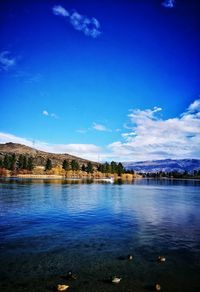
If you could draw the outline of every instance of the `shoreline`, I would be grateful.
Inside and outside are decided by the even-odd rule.
[[[96,177],[80,177],[76,176],[72,177],[68,177],[60,175],[44,175],[24,174],[18,174],[20,175],[12,176],[1,176],[0,179],[46,179],[53,180],[57,179],[62,180],[95,180],[99,181],[108,180],[112,178],[114,182],[115,181],[121,180],[126,181],[127,179],[119,177],[100,177],[102,178]],[[138,176],[134,177],[133,176],[132,180],[138,180],[136,179],[143,180],[160,180],[167,181],[165,180],[174,181],[178,180],[185,181],[192,181],[190,180],[196,181],[200,181],[200,178],[169,178],[165,177],[161,178],[149,178]]]
[[[95,175],[93,176],[90,175],[86,176],[81,176],[77,175],[67,176],[51,174],[17,174],[19,175],[15,175],[1,176],[0,179],[39,179],[43,180],[44,179],[53,180],[57,179],[58,180],[77,180],[82,181],[80,180],[87,181],[85,180],[103,181],[107,181],[111,182],[123,180],[121,181],[132,181],[138,179],[142,179],[142,177],[138,175],[136,176],[122,177],[114,175],[106,176],[99,177],[98,174],[96,177]]]

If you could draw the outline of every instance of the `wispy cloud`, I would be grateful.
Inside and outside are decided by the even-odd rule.
[[[75,131],[79,133],[81,134],[84,134],[88,132],[88,129],[79,129]]]
[[[54,14],[56,15],[65,16],[63,17],[68,17],[69,16],[69,12],[63,7],[61,5],[57,5],[52,8]]]
[[[2,51],[0,54],[0,71],[7,71],[16,65],[16,59],[10,56],[11,55],[9,51]]]
[[[162,2],[162,6],[163,6],[167,8],[174,8],[175,4],[175,0],[164,0],[166,1]]]
[[[123,160],[136,160],[134,161],[143,160],[159,159],[170,158],[195,158],[200,157],[200,99],[193,102],[184,113],[177,117],[164,120],[159,117],[159,113],[162,109],[158,107],[151,109],[141,110],[137,109],[131,110],[131,112],[128,116],[132,125],[128,132],[122,134],[124,141],[118,141],[109,145],[108,148],[113,152],[114,156],[123,158]]]
[[[48,111],[44,110],[43,110],[42,114],[46,116],[50,116],[49,115]]]
[[[199,114],[200,112],[200,99],[195,100],[191,105],[190,103],[190,106],[188,108],[186,113],[194,113],[192,114],[197,113]]]
[[[41,141],[35,141],[35,148],[54,153],[67,153],[95,161],[109,161],[113,160],[118,161],[135,161],[159,159],[174,158],[174,159],[193,158],[200,158],[200,99],[195,99],[182,114],[177,117],[165,119],[163,119],[161,115],[162,109],[158,107],[143,110],[139,109],[133,109],[128,113],[129,127],[124,128],[125,132],[121,133],[121,139],[103,147],[93,144],[51,144]],[[20,137],[7,133],[0,133],[0,143],[12,142],[24,144],[28,146],[32,146],[32,139]],[[100,131],[105,131],[107,128],[103,125],[99,124],[95,124],[95,127]],[[42,114],[47,117],[52,115],[45,109]]]
[[[97,131],[107,132],[111,132],[111,130],[105,126],[101,124],[98,124],[94,122],[92,126],[93,129]]]
[[[77,11],[70,12],[60,5],[57,5],[52,8],[52,10],[54,15],[61,16],[65,18],[71,24],[75,30],[82,31],[86,36],[90,36],[91,37],[96,38],[101,34],[100,29],[100,24],[98,20],[96,18],[92,17],[90,18],[77,12]]]
[[[17,70],[13,76],[17,79],[21,80],[19,81],[21,82],[31,84],[38,83],[43,80],[43,75],[40,73],[31,73],[27,71],[21,70]]]
[[[12,134],[8,133],[0,132],[0,143],[4,143],[11,142],[16,143],[23,144],[27,146],[32,146],[33,143],[34,142],[29,139],[21,137],[18,137]]]
[[[60,117],[54,113],[52,113],[49,115],[53,118],[58,119]]]
[[[58,119],[60,117],[54,113],[50,113],[46,110],[43,110],[42,115],[51,117],[55,119]]]

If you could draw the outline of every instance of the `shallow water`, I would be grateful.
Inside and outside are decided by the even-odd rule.
[[[1,260],[0,271],[0,291],[21,291],[54,291],[55,284],[62,283],[70,284],[70,291],[86,292],[123,291],[152,291],[154,283],[160,283],[163,291],[173,292],[200,291],[199,275],[200,271],[200,182],[196,181],[148,180],[139,180],[129,184],[117,184],[73,181],[73,182],[58,180],[0,180],[0,256]],[[66,280],[66,275],[69,270],[74,271],[78,276],[77,281]],[[121,283],[115,285],[110,283],[109,278],[114,275],[122,277]],[[166,263],[159,263],[155,260],[159,254],[166,256]],[[135,258],[131,261],[127,260],[127,254],[132,254]]]

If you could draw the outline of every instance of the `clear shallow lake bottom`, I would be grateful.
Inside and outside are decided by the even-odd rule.
[[[97,292],[122,291],[131,292],[154,291],[154,283],[160,283],[162,291],[175,292],[200,292],[200,181],[138,180],[130,184],[90,183],[70,182],[63,180],[30,180],[0,179],[0,291],[8,292],[39,291],[47,292],[53,291],[56,284],[62,283],[71,286],[69,291],[80,292]],[[78,275],[77,280],[66,280],[66,276],[69,269]],[[121,282],[115,285],[107,281],[114,275],[121,277]],[[158,263],[156,259],[159,255],[163,255],[167,258],[165,263]],[[127,260],[128,253],[135,257],[132,261]]]

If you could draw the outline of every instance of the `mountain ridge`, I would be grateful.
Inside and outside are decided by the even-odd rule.
[[[159,171],[166,172],[170,172],[174,171],[181,172],[192,172],[195,170],[200,170],[200,159],[163,159],[161,160],[142,161],[136,162],[131,161],[129,162],[123,162],[123,166],[128,170],[132,169],[137,172],[146,173],[144,172],[150,173],[161,172]]]
[[[15,154],[18,159],[20,154],[33,157],[33,161],[35,166],[44,166],[48,158],[51,159],[53,166],[61,165],[65,159],[69,161],[73,160],[77,160],[80,165],[86,164],[90,161],[92,164],[97,166],[99,163],[79,157],[66,153],[55,153],[47,152],[40,150],[18,143],[9,142],[0,144],[0,159],[3,159],[6,154]],[[135,161],[122,162],[123,166],[128,170],[133,170],[136,172],[146,173],[167,172],[177,171],[182,173],[186,171],[190,173],[196,170],[200,170],[200,159],[171,159],[167,159],[155,160],[133,162]]]
[[[9,142],[8,143],[0,144],[0,158],[3,159],[6,154],[15,154],[17,158],[21,155],[31,156],[33,157],[33,161],[36,166],[44,166],[48,158],[51,159],[52,163],[54,166],[58,165],[62,165],[62,164],[65,159],[69,161],[73,160],[77,160],[78,161],[80,165],[85,164],[86,164],[90,161],[91,162],[95,165],[99,164],[98,163],[79,157],[66,153],[52,153],[43,151],[21,144],[17,143]]]

